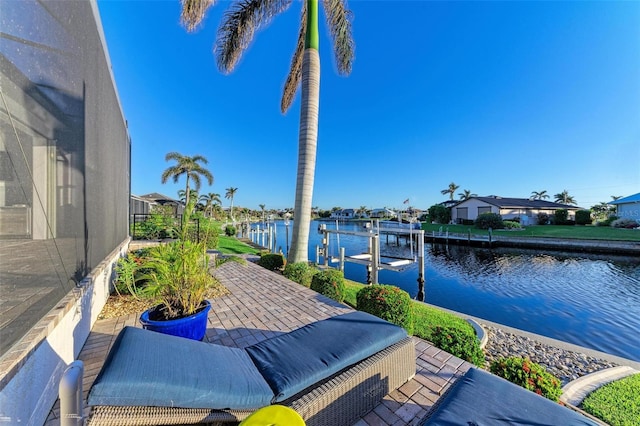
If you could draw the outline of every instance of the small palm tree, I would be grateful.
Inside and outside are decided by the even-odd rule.
[[[230,199],[230,215],[232,222],[234,222],[233,209],[233,201],[236,191],[237,193],[238,188],[232,187],[230,187],[226,189],[225,197],[226,199]]]
[[[550,198],[546,190],[541,190],[543,191],[532,191],[531,196],[534,200],[539,200],[548,199]]]
[[[212,185],[214,178],[210,171],[203,167],[200,163],[208,164],[208,160],[204,157],[200,155],[192,156],[194,157],[185,156],[176,152],[170,152],[165,157],[166,161],[174,160],[178,163],[169,167],[162,173],[161,180],[164,185],[171,177],[176,184],[182,175],[186,175],[185,191],[184,189],[185,199],[185,205],[189,206],[190,197],[192,191],[190,187],[190,181],[193,181],[193,191],[199,191],[201,184],[201,176],[206,178],[209,184]]]
[[[441,194],[444,195],[445,195],[449,194],[450,200],[453,201],[454,196],[455,192],[459,187],[459,185],[457,185],[453,182],[451,182],[448,187],[447,189],[441,190]]]
[[[208,212],[211,218],[214,204],[221,204],[220,194],[216,193],[209,193],[200,196],[200,201],[204,204],[204,208],[205,216]]]
[[[467,189],[463,190],[463,193],[458,193],[459,197],[460,195],[460,200],[467,200],[478,195],[474,194],[472,194],[470,190],[465,190]]]
[[[301,4],[301,18],[296,47],[284,88],[280,106],[283,113],[289,109],[297,92],[301,87],[301,107],[298,143],[298,169],[296,185],[293,231],[291,249],[288,253],[288,262],[293,263],[308,260],[308,249],[317,145],[320,67],[319,48],[319,0],[303,0]],[[237,0],[226,13],[217,34],[214,51],[219,69],[226,73],[233,71],[245,49],[249,46],[257,30],[269,23],[273,17],[287,10],[293,0]],[[350,75],[354,54],[354,47],[351,28],[351,11],[346,8],[346,0],[322,0],[324,13],[333,42],[333,49],[338,72],[343,75]],[[209,7],[214,4],[216,0],[182,0],[181,22],[188,31],[194,31],[202,21]]]
[[[563,190],[563,192],[554,195],[555,202],[556,202],[569,205],[575,205],[577,204],[575,200],[572,196],[570,196],[567,190]]]
[[[360,217],[361,218],[365,216],[367,212],[367,207],[365,206],[360,206],[358,210],[358,213]]]
[[[266,205],[264,204],[259,204],[260,210],[261,208],[262,216],[262,222],[266,221],[265,220],[265,209]]]

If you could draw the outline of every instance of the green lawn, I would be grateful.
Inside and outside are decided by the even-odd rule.
[[[636,374],[620,380],[612,382],[598,389],[586,397],[582,404],[582,408],[587,412],[599,418],[613,426],[636,426],[640,424],[640,374]]]
[[[220,235],[218,242],[217,250],[224,254],[258,254],[260,251],[243,242],[239,240],[235,237],[231,237]]]
[[[526,227],[522,230],[494,230],[492,235],[501,236],[554,238],[600,240],[625,241],[640,241],[640,230],[615,228],[603,226],[581,226],[549,225],[534,225]],[[466,234],[470,231],[472,235],[488,235],[488,231],[476,228],[472,225],[449,225],[429,224],[423,223],[422,228],[428,233],[433,231],[437,232],[441,229],[453,233]]]

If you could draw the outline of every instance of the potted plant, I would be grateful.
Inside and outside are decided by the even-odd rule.
[[[206,298],[218,281],[209,272],[209,258],[206,239],[196,242],[190,237],[188,227],[190,214],[196,201],[192,200],[185,209],[181,229],[176,232],[180,239],[146,249],[144,255],[118,263],[116,282],[137,298],[151,299],[154,306],[141,314],[140,321],[144,328],[160,332],[202,341],[206,330],[208,312],[212,306]]]
[[[193,242],[185,239],[175,241],[154,247],[140,265],[150,271],[141,277],[146,283],[139,293],[143,297],[147,297],[155,301],[156,305],[140,315],[140,321],[144,328],[165,333],[197,340],[202,340],[206,331],[207,316],[211,306],[206,297],[207,293],[215,285],[216,279],[209,273],[209,260],[205,244]]]

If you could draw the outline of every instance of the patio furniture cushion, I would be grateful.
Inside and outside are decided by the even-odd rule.
[[[286,334],[280,335],[246,348],[247,351],[260,372],[272,388],[274,395],[273,403],[283,401],[312,385],[406,338],[407,334],[403,328],[364,312],[355,311],[307,325]]]
[[[552,425],[575,426],[581,425],[598,426],[592,420],[572,410],[512,383],[500,377],[479,369],[471,368],[463,377],[459,378],[436,404],[433,410],[422,425],[494,425],[498,424],[513,425]]]
[[[118,336],[101,371],[91,389],[88,398],[88,405],[183,407],[187,408],[240,409],[252,409],[270,404],[273,397],[273,392],[253,364],[246,352],[241,349],[206,343],[126,326]]]

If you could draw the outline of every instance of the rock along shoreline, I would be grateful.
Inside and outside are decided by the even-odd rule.
[[[540,342],[528,337],[511,333],[490,325],[482,324],[483,328],[488,335],[487,343],[485,347],[486,363],[487,369],[492,361],[502,357],[527,357],[532,361],[541,365],[548,371],[560,380],[563,386],[585,375],[606,369],[619,366],[617,363],[578,352],[560,348]]]

